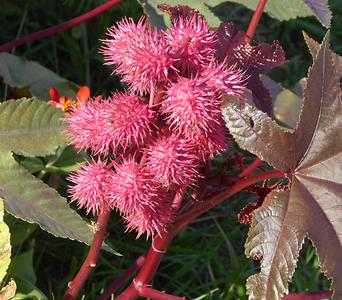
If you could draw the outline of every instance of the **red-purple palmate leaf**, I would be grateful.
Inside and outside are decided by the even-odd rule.
[[[307,33],[303,32],[303,35],[306,43],[312,56],[312,57],[316,57],[317,54],[320,46],[319,43],[307,35]],[[342,56],[340,56],[334,53],[333,56],[333,63],[337,65],[339,69],[341,74],[342,74]],[[340,86],[342,90],[342,77],[340,77]]]
[[[267,181],[262,185],[264,186],[252,186],[247,189],[246,192],[257,195],[257,200],[248,204],[242,208],[238,214],[238,219],[240,224],[248,224],[252,222],[253,211],[260,207],[263,203],[268,194],[274,189],[277,187],[268,187],[267,182]]]
[[[272,100],[269,92],[260,79],[260,74],[264,74],[268,72],[272,69],[286,63],[285,54],[279,43],[275,41],[271,44],[263,43],[255,46],[251,45],[245,33],[237,29],[233,22],[229,22],[227,23],[221,23],[217,31],[218,33],[218,45],[216,51],[216,55],[219,61],[225,61],[229,66],[234,65],[245,71],[248,78],[247,83],[247,87],[252,91],[255,104],[260,109],[265,112],[270,116],[272,116]]]
[[[285,131],[274,122],[265,114],[246,104],[227,99],[223,109],[224,116],[228,127],[238,143],[244,148],[266,160],[271,165],[287,174],[290,180],[289,189],[272,191],[265,200],[262,206],[255,211],[246,244],[246,254],[251,257],[262,256],[261,265],[261,272],[250,277],[247,282],[247,290],[251,300],[264,299],[270,300],[279,299],[288,292],[288,284],[294,272],[300,249],[306,236],[313,242],[320,262],[321,269],[328,278],[332,278],[332,288],[334,292],[333,299],[342,299],[342,104],[341,90],[339,84],[340,70],[334,59],[335,55],[328,49],[329,39],[328,33],[314,59],[313,65],[309,73],[304,93],[304,102],[300,119],[295,129],[291,131]]]

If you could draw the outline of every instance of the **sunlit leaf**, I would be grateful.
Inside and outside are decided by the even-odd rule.
[[[15,282],[12,278],[9,283],[4,287],[0,290],[0,299],[4,300],[13,299],[13,298],[15,295],[17,287]]]
[[[261,272],[250,277],[247,285],[250,299],[279,299],[288,292],[288,284],[293,274],[300,249],[306,235],[310,238],[317,251],[321,269],[328,278],[332,278],[332,288],[334,292],[334,299],[342,299],[342,259],[342,116],[342,101],[339,81],[341,74],[339,66],[335,63],[335,56],[329,49],[329,39],[327,35],[318,51],[308,77],[304,93],[304,102],[299,122],[292,133],[279,128],[266,115],[262,115],[248,105],[241,104],[237,110],[237,104],[227,101],[223,110],[228,127],[238,143],[251,152],[260,156],[272,165],[286,173],[290,179],[289,187],[285,190],[274,191],[255,213],[246,244],[246,255],[261,257]],[[252,142],[265,136],[269,131],[269,144]],[[281,163],[277,162],[273,156],[283,150]],[[283,155],[287,150],[292,154]],[[250,122],[241,122],[242,118]]]
[[[7,225],[4,221],[3,219],[4,215],[4,206],[3,201],[0,197],[0,282],[2,281],[6,274],[9,265],[11,260],[11,250],[10,237],[10,233],[9,229]]]

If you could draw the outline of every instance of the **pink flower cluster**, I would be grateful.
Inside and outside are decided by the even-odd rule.
[[[116,92],[106,99],[88,101],[67,116],[67,134],[72,140],[72,144],[79,150],[90,149],[98,158],[84,165],[69,177],[74,184],[70,191],[72,200],[89,212],[96,213],[106,209],[118,210],[127,224],[127,230],[135,230],[139,236],[145,233],[149,236],[156,233],[160,235],[165,230],[173,215],[172,200],[174,196],[192,186],[201,175],[200,171],[205,162],[213,156],[226,150],[226,140],[220,107],[223,94],[241,95],[244,85],[244,73],[216,61],[215,50],[217,42],[217,33],[209,27],[203,16],[194,10],[184,13],[180,10],[170,8],[172,27],[164,32],[151,27],[143,17],[136,23],[131,19],[125,19],[108,29],[108,38],[103,41],[102,52],[108,65],[115,65],[115,72],[122,76],[122,81],[128,85],[128,90],[123,93]]]

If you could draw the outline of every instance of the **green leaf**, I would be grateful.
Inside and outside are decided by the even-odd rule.
[[[13,158],[11,152],[1,152],[0,161],[0,185],[1,189],[0,196],[4,198],[5,202],[5,209],[14,216],[30,223],[37,223],[43,229],[56,236],[80,241],[90,245],[93,233],[89,225],[74,211],[68,205],[66,199],[60,196],[57,191],[47,185],[32,175],[20,166]]]
[[[9,229],[7,225],[4,221],[3,219],[4,215],[4,206],[3,201],[4,200],[0,199],[0,282],[2,281],[6,274],[9,265],[11,260],[11,250],[10,237],[10,233]]]
[[[29,157],[25,158],[20,161],[20,165],[24,167],[26,169],[31,173],[33,173],[41,171],[45,169],[45,165],[43,161],[39,158],[35,157]]]
[[[342,299],[342,263],[342,219],[342,117],[342,99],[339,79],[341,75],[340,67],[335,62],[336,55],[329,50],[329,34],[327,34],[317,54],[309,74],[304,92],[304,102],[299,122],[293,132],[287,132],[278,128],[267,115],[262,115],[249,107],[242,105],[240,111],[234,110],[233,115],[245,115],[245,119],[251,118],[252,122],[239,122],[240,128],[231,120],[232,109],[227,107],[237,106],[226,101],[225,116],[228,127],[234,125],[231,131],[239,143],[245,142],[241,145],[253,153],[267,158],[268,162],[275,167],[287,173],[290,178],[288,190],[271,192],[261,208],[255,211],[253,220],[246,244],[246,254],[250,256],[262,256],[261,272],[249,278],[247,285],[250,299],[265,299],[269,300],[280,299],[288,290],[288,284],[293,274],[300,249],[305,237],[309,237],[316,249],[322,270],[328,278],[332,278],[332,289],[334,289],[334,299]],[[263,137],[267,130],[270,136],[268,148],[261,144],[253,144],[253,140],[257,139],[261,133]],[[272,157],[281,151],[280,147],[288,148],[292,155],[284,155],[281,164]],[[246,141],[246,133],[252,133],[250,146]],[[277,132],[277,136],[273,139],[273,132]],[[258,122],[256,126],[250,126],[254,122]],[[252,130],[261,127],[260,131]]]
[[[24,98],[17,100],[12,100],[6,101],[0,104],[0,135],[1,139],[0,146],[0,151],[10,151],[27,156],[42,156],[51,154],[55,151],[57,147],[66,145],[65,135],[63,134],[64,126],[63,120],[64,114],[62,110],[46,104],[45,102],[37,100],[33,98],[29,99]]]
[[[55,73],[39,64],[37,62],[25,60],[12,54],[6,53],[0,53],[0,75],[3,79],[4,83],[12,87],[21,88],[29,88],[30,94],[33,96],[43,99],[49,99],[49,87],[55,87],[59,91],[61,95],[69,96],[75,99],[75,93],[78,89],[77,85],[59,76]]]
[[[158,5],[167,3],[169,6],[185,5],[198,10],[206,19],[208,23],[211,27],[218,27],[220,23],[219,17],[218,19],[210,9],[210,8],[226,1],[224,0],[190,0],[185,2],[180,0],[167,0],[169,1],[161,0],[138,0],[142,6],[146,15],[149,17],[151,24],[160,28],[165,28],[170,26],[170,20],[169,15],[162,12],[157,8]]]
[[[289,0],[285,1],[273,0],[269,0],[266,5],[264,11],[272,17],[277,19],[283,21],[299,17],[303,17],[312,16],[312,12],[309,8],[304,2],[303,0]],[[241,4],[254,11],[258,4],[259,0],[230,0],[228,1]]]
[[[29,282],[34,285],[36,284],[37,278],[33,268],[33,249],[31,249],[27,251],[16,256],[12,261],[9,271],[9,276],[15,278],[16,280],[20,279]]]
[[[12,300],[48,300],[49,298],[33,284],[27,281],[22,279],[18,279],[17,281],[16,279],[17,287],[17,292],[13,298],[10,299]]]
[[[37,279],[33,266],[33,248],[28,251],[20,254],[15,257],[15,258],[12,262],[10,267],[9,276],[14,278],[17,285],[17,293],[13,299],[26,299],[45,300],[49,299],[35,286]]]
[[[14,217],[10,214],[6,214],[4,218],[10,229],[11,235],[10,242],[11,240],[11,246],[14,247],[21,245],[22,245],[25,240],[37,229],[38,225],[36,224],[31,224],[23,221]]]
[[[66,199],[62,197],[53,189],[32,175],[19,165],[13,157],[12,152],[28,156],[41,156],[52,154],[58,147],[65,146],[66,142],[63,133],[64,125],[62,121],[64,114],[61,110],[36,99],[8,100],[0,104],[0,134],[1,138],[0,147],[0,195],[4,200],[6,210],[14,216],[30,223],[37,223],[43,229],[56,236],[80,241],[90,245],[93,235],[93,228],[87,223],[73,210],[68,205]],[[104,247],[109,250],[108,246]]]

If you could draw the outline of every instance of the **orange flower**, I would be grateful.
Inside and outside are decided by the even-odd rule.
[[[90,99],[90,89],[86,86],[81,86],[76,95],[76,100],[72,99],[71,97],[65,96],[60,97],[60,95],[56,88],[52,87],[51,87],[49,91],[51,99],[48,103],[49,104],[57,107],[61,109],[65,112],[69,112],[74,108],[79,108],[79,106],[83,104]]]

